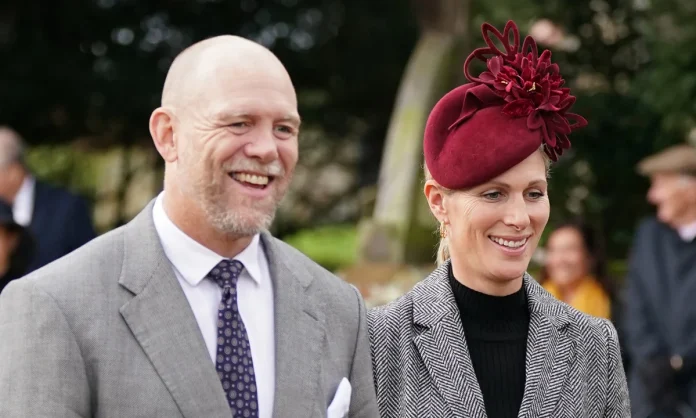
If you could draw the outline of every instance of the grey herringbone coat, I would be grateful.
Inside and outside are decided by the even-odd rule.
[[[448,266],[444,264],[404,296],[388,305],[370,310],[368,315],[373,361],[373,370],[381,418],[401,418],[453,417],[486,418],[483,399],[468,352],[459,312],[448,279]],[[530,327],[528,336],[525,392],[518,417],[578,418],[630,417],[629,399],[616,331],[609,321],[588,316],[555,299],[530,277],[526,275],[524,281],[530,312]]]

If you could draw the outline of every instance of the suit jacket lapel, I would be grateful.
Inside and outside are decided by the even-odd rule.
[[[148,357],[185,418],[208,417],[229,417],[229,407],[213,364],[210,358],[201,333],[190,306],[162,249],[152,218],[152,201],[125,229],[123,270],[120,279],[120,284],[134,294],[133,298],[120,309],[121,313],[136,339]]]
[[[315,394],[319,393],[320,361],[325,342],[325,331],[321,312],[315,307],[321,301],[309,298],[310,285],[314,278],[301,263],[294,262],[292,254],[268,234],[264,233],[261,237],[269,264],[269,268],[274,288],[275,310],[276,380],[275,385],[274,416],[293,416],[312,417],[317,400]]]
[[[452,416],[478,418],[486,417],[483,398],[468,351],[459,313],[448,280],[447,263],[437,269],[414,290],[413,303],[413,324],[424,329],[414,337],[414,342],[435,385],[449,407]]]
[[[576,351],[572,339],[565,335],[565,327],[571,322],[566,306],[558,302],[529,276],[525,274],[524,283],[528,299],[530,314],[530,322],[527,346],[526,363],[526,380],[523,400],[518,417],[530,417],[552,416],[562,391],[564,382],[568,375],[568,367],[574,360]]]

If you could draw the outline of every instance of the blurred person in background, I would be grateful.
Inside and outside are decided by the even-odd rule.
[[[12,207],[6,202],[0,199],[0,293],[9,282],[23,276],[26,272],[33,255],[33,241],[29,232],[22,226],[16,223],[13,216]]]
[[[634,417],[668,417],[693,416],[696,405],[696,240],[696,149],[688,145],[676,145],[645,159],[638,164],[639,173],[650,178],[651,185],[647,194],[648,201],[656,206],[656,216],[642,221],[635,236],[629,260],[624,320],[626,339],[624,343],[631,357],[632,365],[629,381]]]
[[[36,250],[31,263],[28,268],[27,273],[37,269],[75,250],[96,236],[87,204],[83,199],[67,190],[36,179],[25,164],[25,147],[22,139],[17,132],[6,126],[0,126],[0,197],[11,204],[15,221],[29,230],[34,238]]]
[[[609,285],[606,270],[606,262],[603,252],[603,247],[600,237],[591,226],[581,221],[571,221],[559,225],[549,236],[546,248],[546,259],[539,278],[540,282],[547,291],[560,300],[587,314],[603,318],[610,319],[612,310],[611,289]]]
[[[370,310],[368,316],[377,398],[382,418],[413,417],[489,417],[493,418],[538,417],[630,418],[627,384],[621,360],[617,334],[611,322],[582,313],[551,296],[526,271],[550,215],[547,178],[549,159],[554,160],[570,145],[567,134],[587,123],[581,116],[569,112],[576,98],[559,86],[564,83],[546,50],[539,57],[533,38],[527,37],[522,44],[516,24],[508,22],[503,33],[484,23],[483,35],[489,48],[477,48],[463,64],[469,83],[455,88],[438,101],[428,118],[423,142],[426,166],[424,193],[432,212],[439,222],[441,239],[436,269],[408,293],[390,304]],[[485,61],[489,70],[474,78],[468,66],[475,57]],[[494,36],[505,46],[505,50],[492,49]]]

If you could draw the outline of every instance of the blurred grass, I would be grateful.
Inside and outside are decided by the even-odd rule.
[[[357,252],[357,226],[349,224],[342,224],[340,225],[330,225],[309,229],[302,230],[294,234],[284,237],[283,241],[294,247],[325,268],[330,271],[335,271],[341,268],[354,264],[356,260]]]

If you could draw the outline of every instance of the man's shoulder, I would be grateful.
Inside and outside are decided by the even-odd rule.
[[[368,309],[367,316],[368,329],[372,345],[373,351],[390,351],[402,345],[408,345],[413,336],[413,310],[414,303],[413,298],[415,293],[424,290],[421,288],[429,286],[428,280],[425,280],[418,283],[413,289],[390,302],[386,304]]]
[[[96,238],[72,252],[46,265],[15,281],[14,286],[24,286],[37,287],[50,295],[55,299],[70,299],[75,293],[84,292],[91,288],[97,297],[99,292],[94,287],[109,285],[116,286],[122,266],[124,240],[123,235],[124,227],[120,227]]]
[[[54,207],[57,204],[68,207],[72,210],[86,208],[87,204],[84,198],[78,194],[64,187],[60,186],[37,179],[35,185],[35,193],[38,199],[51,202]]]
[[[273,245],[287,263],[304,269],[314,277],[315,281],[318,286],[326,287],[346,292],[346,291],[353,292],[351,285],[317,263],[299,250],[281,240],[270,235],[267,235],[266,238],[272,241]],[[312,285],[316,285],[313,281]]]
[[[638,222],[635,235],[636,239],[654,236],[660,234],[671,232],[671,228],[665,224],[659,221],[656,217],[652,216],[648,216],[643,218]]]
[[[329,316],[341,318],[345,320],[354,319],[364,304],[362,296],[356,287],[342,279],[312,260],[300,251],[283,241],[269,235],[263,236],[273,247],[274,256],[282,258],[283,266],[293,270],[293,274],[302,279],[306,276],[311,277],[311,282],[308,287],[308,295],[316,299],[321,306],[326,307],[325,312]]]
[[[60,197],[68,199],[79,199],[78,195],[66,188],[40,179],[35,179],[35,193],[39,194],[43,194],[54,198],[56,197]]]

